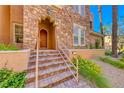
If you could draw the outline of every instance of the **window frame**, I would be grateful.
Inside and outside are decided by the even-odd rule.
[[[74,5],[73,8],[74,13],[77,13],[81,15],[81,16],[85,16],[85,5]],[[78,6],[78,11],[75,11],[74,7],[77,6]],[[82,15],[82,14],[82,6],[84,6],[84,11],[83,9],[84,15]]]
[[[73,31],[76,26],[78,29],[78,44],[75,44],[74,39],[74,30],[73,33],[73,46],[85,46],[85,40],[86,36],[85,38],[85,32],[84,27],[74,23],[73,26]],[[84,44],[81,44],[81,31],[83,31],[84,35]]]
[[[15,43],[20,44],[16,42],[15,35],[16,35],[15,32],[15,26],[18,25],[23,27],[23,24],[19,23],[13,23],[13,43]],[[23,42],[22,41],[22,43],[23,43]]]
[[[78,46],[79,44],[79,31],[77,31],[78,35],[78,44],[75,44],[75,39],[74,41],[75,35],[74,34],[74,30],[75,26],[77,29],[78,27],[77,28],[75,24],[73,26],[73,44],[74,46]]]
[[[62,9],[64,6],[65,5],[49,5],[54,7],[57,8]]]

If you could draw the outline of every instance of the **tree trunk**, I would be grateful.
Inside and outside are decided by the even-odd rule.
[[[112,14],[113,18],[112,16],[113,21],[112,26],[112,56],[116,58],[118,57],[117,50],[117,12],[118,14],[117,9],[117,5],[113,5],[112,8]]]
[[[98,5],[98,10],[100,23],[100,30],[102,35],[104,35],[102,22],[102,6],[100,5]],[[104,38],[102,36],[102,48],[104,48]]]

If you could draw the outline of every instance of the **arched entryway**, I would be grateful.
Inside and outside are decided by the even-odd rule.
[[[39,36],[40,34],[39,38],[40,38],[39,42],[40,46],[39,44],[40,49],[56,49],[56,36],[55,38],[56,34],[55,36],[56,32],[55,34],[55,28],[54,23],[51,19],[50,17],[45,17],[47,18],[41,18],[40,22],[39,23]]]
[[[40,48],[43,49],[47,49],[47,31],[43,29],[41,30],[40,31]]]

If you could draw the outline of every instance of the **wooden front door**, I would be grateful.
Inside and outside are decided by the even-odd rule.
[[[41,30],[40,33],[40,48],[47,48],[47,31],[45,30]]]

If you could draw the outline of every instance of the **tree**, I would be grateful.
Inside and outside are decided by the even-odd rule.
[[[102,6],[100,5],[98,5],[98,10],[100,23],[100,30],[102,35],[104,35],[102,22]],[[104,49],[104,38],[102,38],[102,46]]]
[[[118,26],[118,49],[120,53],[124,52],[124,16],[123,16],[119,19]]]
[[[117,19],[118,15],[117,16],[118,10],[117,9],[117,5],[113,5],[112,8],[112,20],[113,18],[112,25],[112,56],[116,58],[118,57],[117,50],[117,25],[118,27],[117,23]]]

